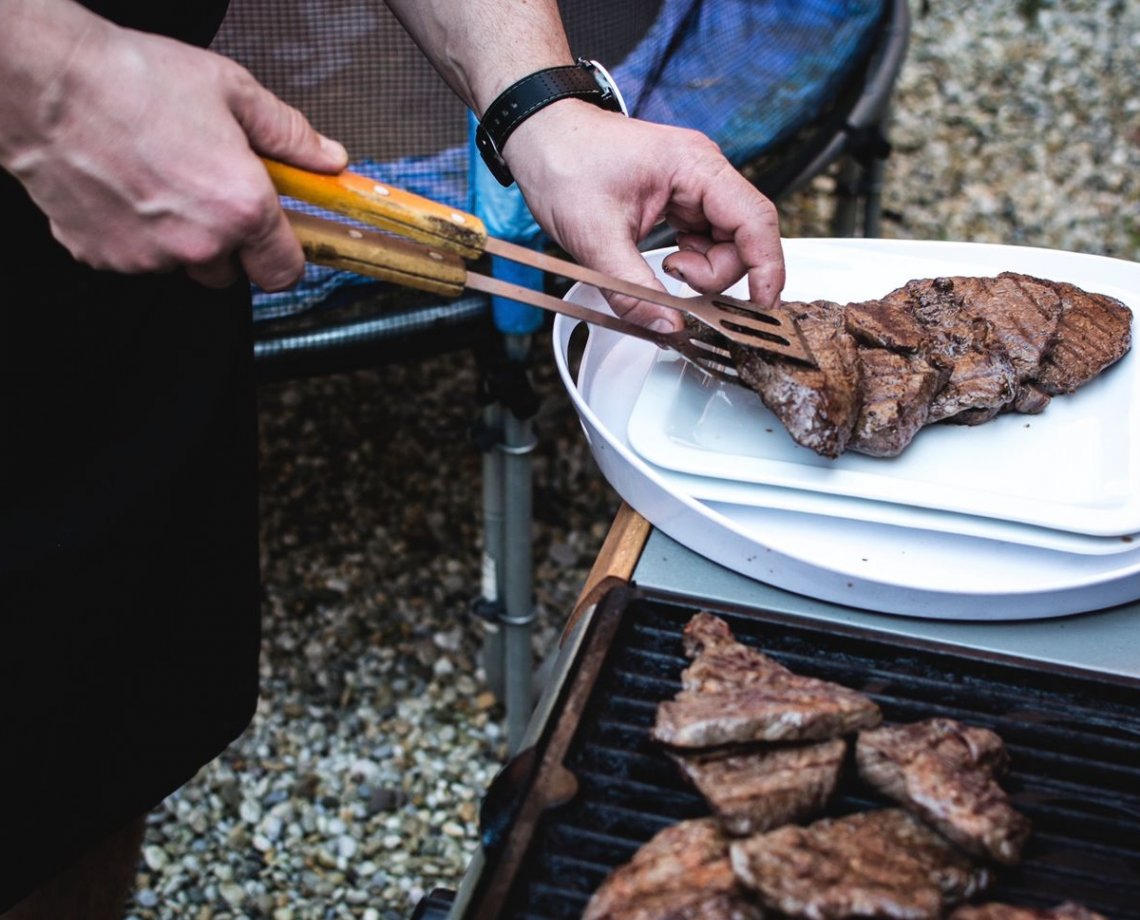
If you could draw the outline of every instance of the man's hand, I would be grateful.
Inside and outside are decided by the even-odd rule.
[[[662,218],[678,231],[678,251],[667,258],[665,269],[702,293],[718,293],[747,275],[750,299],[767,307],[777,302],[784,283],[784,266],[776,209],[726,160],[713,142],[697,132],[630,119],[577,100],[561,100],[530,117],[511,135],[503,153],[537,221],[579,262],[629,281],[661,287],[635,246]],[[611,305],[628,318],[664,332],[680,328],[681,318],[672,310],[625,297],[611,297]]]
[[[257,155],[262,154],[309,169],[336,172],[347,164],[344,148],[318,134],[300,114],[259,85],[245,69],[221,56],[164,38],[120,28],[68,0],[5,0],[0,12],[0,164],[17,177],[50,220],[53,234],[76,258],[96,268],[132,273],[165,271],[181,267],[203,284],[222,287],[240,278],[239,265],[263,289],[279,290],[295,282],[303,271],[304,257],[279,205],[278,197]]]

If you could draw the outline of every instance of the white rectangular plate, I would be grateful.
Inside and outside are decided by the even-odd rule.
[[[663,469],[737,483],[755,483],[899,506],[912,506],[1103,537],[1140,532],[1140,445],[1136,444],[1140,415],[1140,364],[1132,352],[1075,394],[1056,397],[1041,415],[1006,414],[979,426],[932,425],[922,430],[898,458],[883,459],[849,453],[831,461],[795,444],[779,422],[750,391],[710,380],[671,354],[660,353],[647,376],[629,420],[628,441],[643,458]],[[882,296],[911,279],[951,275],[993,275],[1006,269],[1070,283],[1118,298],[1135,311],[1140,307],[1140,265],[1120,260],[1022,247],[907,243],[894,252],[886,241],[867,241],[867,246],[791,240],[784,242],[789,282],[783,296],[789,300],[830,299],[845,302]],[[747,296],[739,284],[728,293]]]

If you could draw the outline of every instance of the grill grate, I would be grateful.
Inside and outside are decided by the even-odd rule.
[[[985,898],[1032,906],[1048,906],[1070,898],[1114,920],[1140,919],[1140,689],[1078,675],[910,647],[876,637],[844,635],[754,611],[745,615],[704,607],[725,618],[740,641],[754,645],[798,673],[828,679],[868,693],[881,706],[888,721],[910,721],[941,715],[996,730],[1006,742],[1012,761],[1011,774],[1003,781],[1017,808],[1033,819],[1034,831],[1019,868],[997,870],[998,881]],[[579,793],[570,803],[547,812],[539,822],[502,917],[553,920],[578,918],[602,879],[658,830],[681,819],[707,814],[709,810],[647,735],[658,703],[680,689],[682,627],[699,608],[642,597],[630,600],[579,722],[565,764],[578,777]],[[886,804],[849,785],[841,789],[830,811],[834,814]]]

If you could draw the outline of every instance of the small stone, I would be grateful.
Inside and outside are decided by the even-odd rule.
[[[349,860],[353,859],[357,852],[359,847],[358,843],[352,836],[344,835],[337,839],[336,844],[338,854],[342,859]]]
[[[371,816],[382,813],[392,812],[401,805],[404,797],[401,791],[390,787],[382,787],[375,790],[368,803],[367,814]]]
[[[138,905],[144,909],[148,909],[156,907],[160,901],[158,895],[152,888],[144,888],[136,892],[135,896],[135,900]]]
[[[144,847],[143,852],[143,859],[148,868],[153,871],[157,872],[167,865],[168,861],[168,856],[164,849],[156,845],[151,844]]]
[[[247,893],[242,885],[236,882],[224,882],[219,887],[219,893],[224,900],[232,907],[240,907],[245,901],[247,897]]]

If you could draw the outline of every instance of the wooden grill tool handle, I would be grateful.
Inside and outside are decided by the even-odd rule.
[[[349,171],[333,175],[312,172],[264,158],[262,159],[278,193],[439,248],[467,259],[477,258],[483,253],[487,238],[486,228],[478,217]]]
[[[287,217],[302,246],[308,261],[427,291],[450,298],[462,294],[467,278],[466,266],[458,256],[405,240],[287,209]]]

